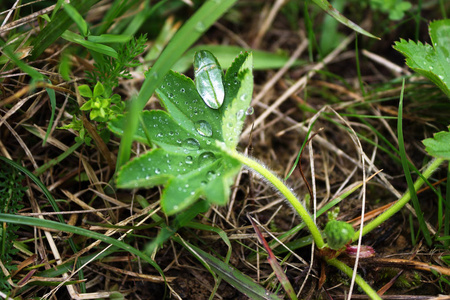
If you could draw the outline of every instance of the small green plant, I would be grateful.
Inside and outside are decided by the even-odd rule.
[[[416,72],[424,76],[430,80],[435,84],[450,98],[450,38],[450,19],[432,21],[429,26],[429,34],[431,38],[431,45],[418,42],[401,40],[395,43],[394,49],[402,53],[406,58],[406,64]]]
[[[322,234],[310,215],[290,189],[276,176],[259,162],[236,151],[240,133],[247,113],[253,111],[250,105],[253,88],[252,63],[252,55],[246,52],[239,55],[228,69],[223,79],[224,95],[224,102],[216,108],[210,107],[210,99],[204,100],[198,92],[209,88],[222,87],[210,78],[203,81],[205,86],[196,86],[191,79],[171,71],[165,77],[161,86],[155,91],[167,112],[160,110],[145,111],[141,113],[139,129],[134,137],[138,142],[159,146],[129,162],[121,168],[117,175],[117,186],[123,188],[152,187],[158,185],[165,185],[161,198],[161,207],[168,216],[185,211],[201,198],[212,204],[226,204],[229,196],[229,187],[242,164],[258,172],[283,194],[303,220],[310,231],[319,250],[326,247]],[[350,241],[353,231],[348,230],[342,238],[343,230],[335,230],[335,225],[341,229],[342,223],[329,225],[331,245],[335,248]],[[126,118],[121,116],[109,123],[109,128],[117,134],[122,135]],[[350,276],[352,272],[350,268],[335,258],[325,258],[329,264],[336,266]],[[372,298],[379,299],[375,292],[361,277],[356,276],[356,281]],[[198,60],[202,56],[196,56]]]
[[[161,201],[162,207],[166,214],[174,214],[185,209],[201,197],[214,204],[226,204],[229,194],[229,187],[240,168],[240,162],[226,154],[228,150],[236,147],[251,99],[253,87],[252,64],[252,55],[248,53],[240,54],[225,74],[223,84],[225,94],[222,106],[212,96],[204,93],[205,101],[199,92],[214,90],[217,96],[217,80],[210,76],[215,70],[210,68],[206,74],[197,71],[196,82],[200,76],[204,85],[197,88],[192,80],[176,72],[169,72],[156,92],[167,111],[156,110],[143,112],[141,126],[136,136],[137,140],[151,145],[155,144],[160,147],[131,161],[117,174],[117,185],[122,188],[149,187],[164,184],[165,188]],[[120,118],[110,123],[110,129],[121,135],[124,118]],[[199,66],[205,62],[197,60]],[[210,104],[218,109],[210,108]]]
[[[125,104],[121,100],[119,95],[115,94],[108,98],[106,92],[102,83],[98,81],[95,86],[93,92],[88,85],[82,85],[78,87],[80,95],[84,97],[90,99],[80,107],[80,110],[86,111],[90,111],[90,119],[94,121],[105,122],[113,118],[117,115],[124,112],[123,111],[125,108]]]
[[[146,46],[145,44],[147,40],[146,35],[142,35],[138,38],[132,39],[126,43],[120,45],[117,51],[117,58],[105,55],[96,56],[96,61],[94,64],[94,70],[87,72],[87,77],[91,85],[101,82],[103,84],[104,88],[105,97],[111,97],[114,88],[118,86],[120,78],[127,79],[131,79],[132,75],[130,74],[129,69],[137,67],[142,64],[136,57],[140,55],[144,51]]]

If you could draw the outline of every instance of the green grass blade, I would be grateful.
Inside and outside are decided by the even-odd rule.
[[[279,300],[280,298],[275,294],[271,293],[255,282],[249,277],[245,275],[233,267],[209,254],[203,251],[197,247],[182,240],[178,237],[174,238],[174,240],[182,245],[185,245],[188,250],[200,261],[205,264],[206,263],[210,269],[214,271],[217,275],[248,297],[253,300]]]
[[[35,60],[38,56],[42,54],[44,50],[48,48],[52,44],[66,31],[73,22],[69,15],[64,10],[60,10],[56,15],[54,19],[48,24],[44,27],[33,42],[32,44],[33,48],[34,46],[30,61]],[[73,7],[82,15],[86,13],[98,0],[80,0],[72,2]]]
[[[403,102],[404,80],[403,83],[398,112],[398,120],[397,124],[398,128],[398,138],[401,160],[406,179],[410,193],[412,202],[415,209],[421,230],[428,245],[432,244],[430,233],[426,225],[420,205],[417,196],[413,181],[411,175],[410,171],[404,143],[403,133],[402,126],[402,116]]]
[[[49,161],[34,171],[35,176],[39,176],[43,173],[48,169],[56,165],[73,153],[78,147],[84,144],[84,141],[79,141],[73,145],[56,158]]]
[[[3,222],[16,224],[32,226],[42,227],[71,233],[84,236],[104,242],[113,245],[139,257],[154,267],[160,274],[164,279],[165,277],[161,268],[157,265],[155,261],[145,254],[137,249],[123,242],[111,237],[95,232],[86,229],[73,226],[67,224],[49,220],[45,220],[26,216],[15,215],[0,213],[0,222]]]
[[[87,37],[89,34],[89,28],[87,23],[78,11],[72,5],[68,3],[64,3],[63,7],[66,12],[75,23],[77,26],[80,32],[83,37]]]
[[[61,36],[63,38],[68,41],[81,45],[86,48],[90,50],[95,51],[102,54],[116,58],[118,58],[118,56],[117,52],[114,48],[88,40],[85,39],[81,36],[73,32],[69,31],[65,31]]]
[[[372,38],[379,39],[379,38],[375,36],[363,29],[359,26],[342,15],[327,1],[325,0],[311,0],[327,13],[341,23],[355,31],[362,34]]]
[[[155,90],[161,83],[165,75],[171,67],[179,58],[206,30],[230,8],[237,0],[218,0],[216,1],[207,1],[184,25],[175,35],[171,41],[164,50],[159,58],[148,74],[136,99],[132,100],[131,108],[127,120],[126,125],[120,146],[117,162],[117,169],[129,160],[133,136],[138,126],[139,119],[138,115]]]

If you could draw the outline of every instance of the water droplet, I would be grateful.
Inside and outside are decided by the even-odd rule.
[[[195,122],[195,127],[198,133],[203,136],[210,137],[211,137],[213,132],[212,131],[211,125],[206,121],[202,120],[198,120],[200,121]]]
[[[242,110],[240,110],[236,113],[236,117],[239,121],[244,115],[244,110],[240,109]]]
[[[185,89],[183,87],[182,89],[181,87],[180,92],[185,93]]]
[[[245,114],[248,116],[248,115],[252,115],[254,112],[254,108],[251,106],[249,106],[248,109],[247,109]]]
[[[442,80],[444,80],[444,77],[442,75],[438,75],[438,77]]]
[[[242,101],[245,101],[247,97],[247,95],[246,94],[242,94],[240,97],[241,102]]]
[[[163,137],[163,134],[162,133],[158,133],[156,136],[156,137],[161,138]]]
[[[204,22],[198,22],[195,27],[196,30],[200,32],[201,32],[205,31],[206,27],[203,23]]]
[[[192,156],[186,156],[185,161],[186,164],[192,164],[193,163],[193,159]]]
[[[158,174],[157,175],[161,173],[160,169],[158,168],[156,168],[154,172],[156,173],[154,174]]]
[[[171,98],[175,97],[174,96],[172,93],[168,93],[168,97]]]
[[[161,85],[161,89],[165,89],[165,86],[163,85]]]
[[[201,185],[206,185],[207,183],[207,181],[201,181]]]
[[[177,139],[176,143],[177,142],[179,144],[183,143],[182,142],[182,140],[181,139]]]
[[[198,160],[200,165],[204,165],[205,164],[214,162],[216,159],[215,155],[211,152],[204,152],[199,156]]]
[[[214,171],[208,171],[206,177],[207,175],[207,180],[209,181],[213,180],[216,176],[216,175]]]
[[[200,144],[196,139],[192,138],[186,138],[188,139],[184,140],[183,145],[185,148],[193,150],[198,150],[200,148]]]
[[[173,130],[172,132],[171,130],[168,134],[170,135],[168,136],[173,136],[174,134]]]

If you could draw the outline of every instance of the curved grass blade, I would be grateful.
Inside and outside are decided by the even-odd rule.
[[[4,222],[8,223],[32,226],[42,227],[71,233],[84,236],[104,242],[110,244],[134,254],[147,262],[155,268],[164,279],[165,279],[164,273],[160,267],[147,255],[135,248],[123,242],[111,237],[95,232],[86,229],[73,226],[67,224],[49,220],[45,220],[26,216],[15,215],[0,213],[0,222]]]
[[[403,103],[404,79],[401,92],[398,113],[398,120],[397,124],[398,130],[398,140],[401,159],[402,165],[410,194],[414,209],[415,209],[420,228],[428,245],[432,244],[430,233],[426,225],[423,214],[422,210],[421,210],[415,187],[411,175],[405,148],[403,135],[402,118]]]
[[[346,26],[357,32],[372,38],[379,39],[381,38],[379,38],[366,31],[356,24],[348,19],[337,11],[328,1],[324,0],[313,0],[313,2],[330,15],[335,19]]]
[[[32,46],[34,47],[32,54],[31,61],[33,61],[46,49],[68,29],[70,25],[72,25],[73,21],[64,9],[57,13],[55,18],[43,28],[36,38],[33,42]],[[81,0],[79,1],[74,1],[70,4],[82,15],[86,13],[98,0]]]
[[[205,252],[197,247],[185,241],[178,237],[174,237],[174,240],[178,243],[186,247],[186,249],[194,255],[208,269],[212,270],[220,277],[252,300],[281,300],[277,295],[270,292],[255,282],[249,277],[245,275],[238,270],[226,263]]]

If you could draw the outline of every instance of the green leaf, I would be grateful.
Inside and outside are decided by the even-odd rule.
[[[167,112],[159,110],[146,111],[141,114],[141,124],[133,138],[148,145],[155,144],[161,148],[155,149],[129,162],[118,172],[117,185],[122,188],[151,187],[162,184],[166,186],[161,198],[161,205],[165,213],[170,215],[187,208],[201,197],[210,203],[225,205],[229,196],[229,187],[240,168],[240,163],[222,150],[223,145],[232,149],[236,147],[242,128],[252,95],[253,84],[252,67],[252,54],[244,53],[238,56],[226,73],[224,83],[226,94],[223,105],[218,109],[212,109],[203,101],[191,79],[172,71],[166,75],[161,86],[156,92]],[[110,130],[122,136],[126,120],[122,115],[109,123]]]
[[[247,52],[238,56],[228,70],[227,70],[224,81],[225,91],[225,97],[224,104],[221,109],[223,116],[222,123],[223,139],[228,148],[234,149],[237,145],[242,128],[244,124],[245,118],[248,112],[253,110],[249,106],[252,98],[253,90],[252,59],[252,54]]]
[[[103,34],[98,36],[89,35],[87,39],[92,42],[97,43],[125,43],[131,40],[132,36],[130,35],[123,35],[107,34]]]
[[[102,54],[116,58],[118,58],[118,56],[117,51],[113,48],[102,44],[96,43],[86,40],[81,36],[73,32],[69,31],[66,31],[60,36],[66,40],[81,45],[90,50],[92,50]]]
[[[64,6],[63,4],[64,9],[70,17],[76,24],[82,36],[85,37],[89,35],[89,30],[88,26],[86,22],[76,8],[69,4],[64,2]]]
[[[91,90],[89,86],[87,85],[80,85],[79,87],[78,85],[78,90],[81,96],[87,98],[92,98],[93,95]]]
[[[93,97],[99,97],[103,95],[104,91],[105,91],[102,83],[101,82],[97,82],[94,88],[93,95]]]
[[[431,39],[432,45],[426,44],[419,42],[401,40],[395,43],[394,49],[402,53],[406,58],[406,64],[416,72],[426,77],[439,87],[449,98],[450,96],[450,19],[442,20],[431,22],[429,28],[429,32]]]
[[[442,158],[448,160],[450,160],[450,132],[446,131],[435,133],[433,138],[429,138],[422,141],[426,148],[425,150],[431,155],[435,157]]]

